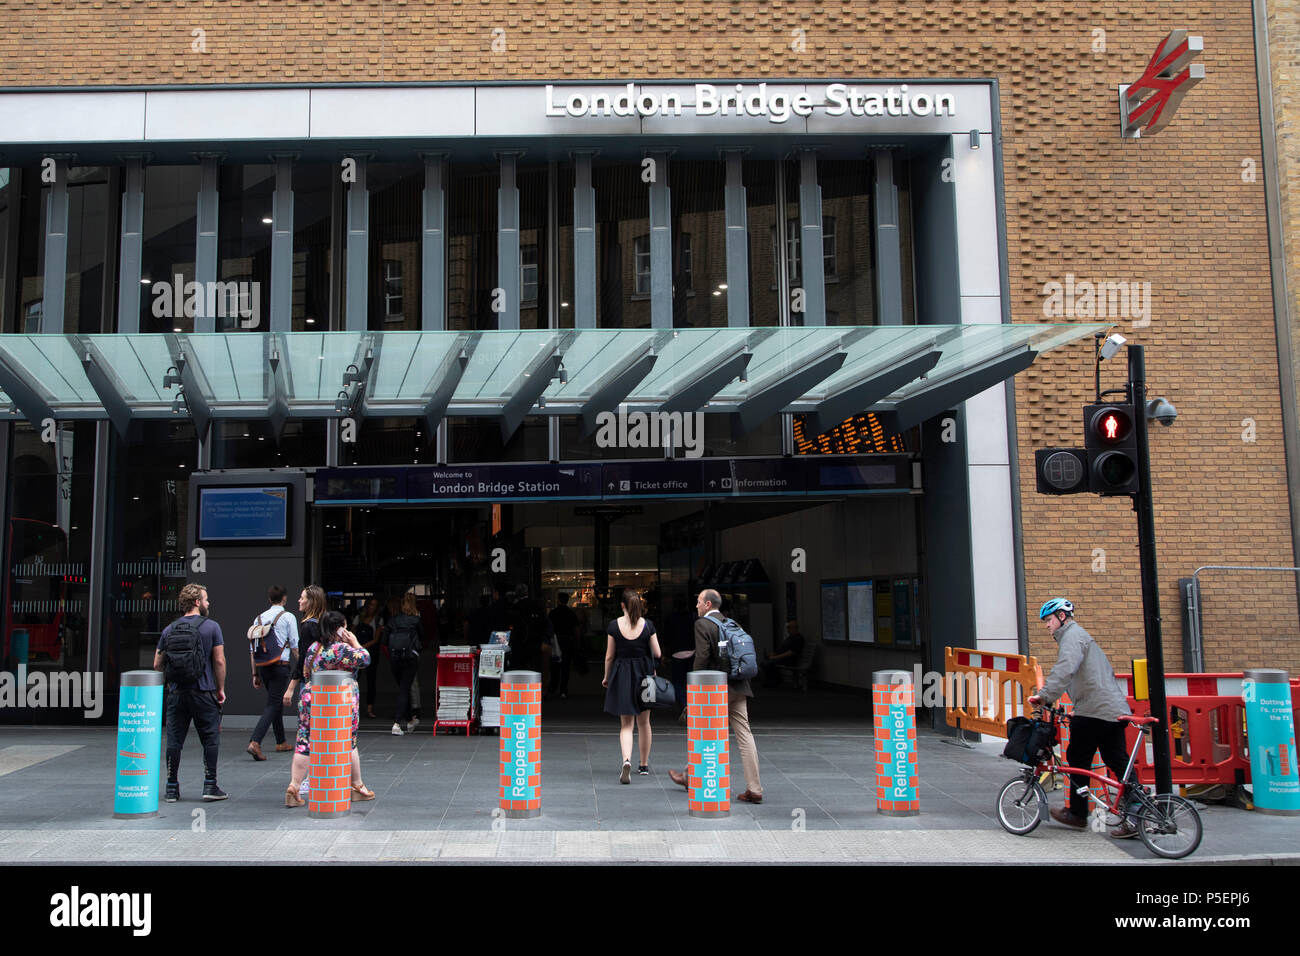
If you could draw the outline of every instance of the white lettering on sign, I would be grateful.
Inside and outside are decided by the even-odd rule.
[[[936,90],[920,92],[910,90],[908,85],[860,88],[842,83],[832,83],[822,88],[819,96],[810,91],[771,89],[766,82],[755,84],[695,84],[693,111],[696,117],[711,116],[764,117],[772,124],[784,124],[794,117],[807,118],[820,106],[830,116],[883,117],[906,117],[957,116],[955,93]],[[545,116],[550,117],[681,117],[685,106],[681,92],[644,90],[637,92],[637,84],[630,82],[620,86],[594,92],[557,93],[553,85],[545,85]]]

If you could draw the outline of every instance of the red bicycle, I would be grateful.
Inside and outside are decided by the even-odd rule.
[[[1100,787],[1101,794],[1093,793],[1112,815],[1132,821],[1143,843],[1156,855],[1168,859],[1180,859],[1194,852],[1202,840],[1202,824],[1199,814],[1192,802],[1172,794],[1151,794],[1137,782],[1125,785],[1106,773],[1098,773],[1089,768],[1072,767],[1062,762],[1055,749],[1060,724],[1068,724],[1069,718],[1060,707],[1049,710],[1052,729],[1051,741],[1040,752],[1034,765],[1026,767],[1002,787],[997,797],[997,814],[1001,826],[1011,834],[1022,835],[1032,832],[1048,814],[1048,801],[1042,782],[1055,774],[1084,776]],[[1150,724],[1159,722],[1155,717],[1126,716],[1120,719],[1139,727],[1123,778],[1131,780],[1137,753]],[[1086,784],[1079,793],[1089,792]]]

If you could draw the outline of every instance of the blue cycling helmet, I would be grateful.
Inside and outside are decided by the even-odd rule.
[[[1059,611],[1063,611],[1070,615],[1073,614],[1074,606],[1069,600],[1061,598],[1051,599],[1044,603],[1040,609],[1040,621],[1045,620]]]

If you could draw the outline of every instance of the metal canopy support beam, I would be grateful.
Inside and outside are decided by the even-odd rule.
[[[83,340],[73,346],[82,354],[82,365],[88,380],[99,397],[114,428],[122,439],[126,440],[132,415],[130,404],[119,389],[108,364],[98,354],[94,346]]]
[[[521,293],[520,260],[520,209],[516,170],[519,151],[501,151],[497,153],[500,170],[500,184],[498,192],[498,290],[503,299],[501,311],[497,313],[499,330],[518,330],[520,326],[520,297]]]
[[[446,197],[444,186],[446,152],[428,152],[420,154],[424,162],[425,180],[422,196],[422,275],[421,329],[440,332],[446,328]]]
[[[653,344],[646,343],[612,368],[595,383],[591,397],[583,406],[581,413],[584,427],[584,435],[591,435],[597,428],[597,417],[601,412],[614,410],[651,371],[658,359]]]
[[[211,405],[201,386],[195,367],[196,363],[188,359],[175,336],[167,336],[172,344],[173,363],[180,373],[182,387],[186,407],[195,426],[197,437],[200,442],[206,442],[212,417]]]
[[[270,423],[274,441],[279,444],[285,426],[290,417],[288,376],[287,349],[287,342],[282,334],[275,334],[269,338],[267,360],[270,378],[269,382],[267,416]]]
[[[745,373],[752,356],[749,348],[744,348],[716,364],[705,365],[695,376],[679,384],[671,396],[658,409],[665,412],[694,412],[704,407],[713,396],[729,383]]]
[[[144,194],[144,162],[141,156],[125,157],[125,173],[122,200],[118,290],[117,329],[120,334],[137,334],[140,330]]]
[[[724,212],[726,231],[727,314],[729,327],[746,327],[750,324],[749,307],[749,290],[747,205],[746,192],[743,182],[743,150],[723,150],[726,172],[724,192]]]
[[[199,284],[199,299],[204,305],[195,311],[193,332],[200,333],[216,331],[215,315],[207,315],[206,303],[211,298],[205,290],[212,289],[218,275],[219,169],[221,153],[201,153],[200,184],[197,202],[195,281]]]
[[[44,239],[44,268],[42,314],[40,332],[47,334],[57,334],[64,331],[64,320],[68,247],[68,189],[69,165],[67,156],[52,157],[54,165],[54,180],[47,195],[46,233]]]
[[[942,351],[932,350],[918,356],[913,355],[873,375],[866,381],[841,391],[819,403],[813,413],[812,422],[814,432],[819,435],[831,430],[848,418],[864,411],[885,397],[930,371],[942,357]]]
[[[29,380],[4,360],[0,358],[0,387],[27,420],[39,431],[44,421],[55,418],[51,407],[39,393],[36,383]]]
[[[877,322],[883,326],[897,326],[902,324],[902,278],[898,194],[893,167],[894,153],[883,149],[874,152],[874,187],[875,239],[877,280]]]
[[[671,328],[673,324],[673,280],[671,232],[671,200],[668,178],[670,153],[666,151],[655,151],[648,154],[653,163],[653,176],[649,188],[649,211],[651,270],[651,328]]]
[[[592,160],[595,151],[575,151],[574,219],[574,327],[580,329],[597,327],[596,301],[597,285],[596,250],[595,193],[592,183]]]
[[[1039,354],[1030,348],[1012,355],[998,358],[955,375],[949,380],[936,384],[917,395],[901,400],[888,413],[897,430],[909,428],[932,417],[1028,368]]]
[[[378,335],[362,336],[358,344],[351,366],[356,368],[355,372],[345,372],[343,385],[355,384],[356,391],[351,413],[357,420],[358,424],[372,412],[368,401],[375,367],[380,353],[382,337]]]
[[[470,357],[469,337],[461,336],[447,353],[425,388],[426,397],[422,413],[426,424],[426,444],[439,444],[443,430],[439,427],[443,422],[447,408],[461,379]]]
[[[821,194],[817,179],[817,152],[812,149],[802,149],[798,151],[800,165],[799,211],[801,223],[798,256],[801,267],[801,279],[804,309],[801,322],[796,322],[792,314],[792,324],[807,326],[826,326],[825,290]]]
[[[781,410],[792,401],[840,370],[847,357],[847,352],[837,344],[835,351],[804,364],[793,371],[773,378],[754,389],[738,408],[738,419],[742,433],[748,433]]]
[[[553,337],[544,350],[512,384],[508,391],[509,396],[499,416],[503,443],[508,442],[521,423],[537,402],[556,374],[562,361],[562,352],[557,345],[558,337]]]
[[[345,331],[365,331],[368,326],[369,229],[368,224],[369,200],[367,184],[367,155],[356,154],[351,157],[355,165],[355,179],[351,182],[345,199],[347,212]]]
[[[270,297],[270,331],[274,333],[290,332],[292,328],[293,241],[294,233],[293,154],[278,153],[273,155],[275,163],[275,186],[272,198],[272,219]]]

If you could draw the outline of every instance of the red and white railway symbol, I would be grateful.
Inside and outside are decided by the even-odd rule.
[[[1175,30],[1168,34],[1160,43],[1141,77],[1133,84],[1120,87],[1121,132],[1124,138],[1139,138],[1143,132],[1151,135],[1159,132],[1170,123],[1182,99],[1191,88],[1206,77],[1204,64],[1191,62],[1203,51],[1203,37],[1188,36],[1186,30]]]

